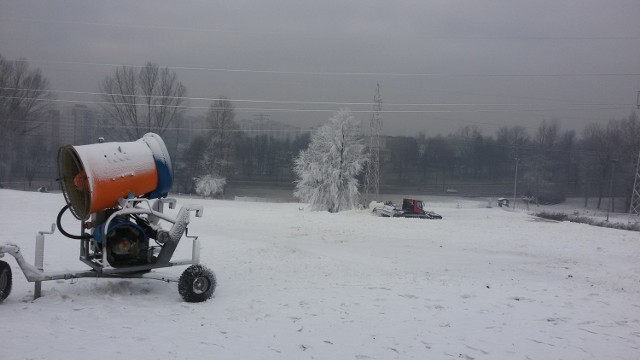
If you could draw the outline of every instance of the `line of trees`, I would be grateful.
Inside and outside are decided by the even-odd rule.
[[[495,194],[508,194],[514,180],[516,163],[518,167],[519,192],[542,202],[561,202],[567,194],[584,196],[585,206],[591,197],[598,198],[597,207],[600,208],[603,196],[608,196],[608,188],[613,176],[615,196],[625,198],[625,209],[629,207],[640,145],[640,122],[633,112],[627,118],[609,121],[606,125],[596,123],[586,126],[579,137],[575,131],[561,131],[559,120],[543,121],[531,135],[524,127],[504,127],[498,130],[494,136],[485,136],[476,126],[466,126],[447,136],[426,137],[423,133],[416,137],[397,137],[387,139],[387,151],[383,183],[388,185],[400,183],[409,186],[441,184],[443,192],[447,186],[469,187],[473,192],[483,185]]]
[[[543,121],[535,131],[530,132],[524,127],[505,127],[488,136],[475,126],[466,126],[451,134],[443,136],[385,137],[381,162],[381,186],[389,190],[411,187],[426,191],[445,190],[448,186],[468,187],[470,194],[507,194],[518,164],[518,192],[542,200],[561,200],[565,194],[583,195],[586,201],[595,196],[600,207],[603,197],[608,195],[608,185],[613,179],[615,195],[626,197],[625,207],[629,206],[640,142],[640,124],[634,112],[628,118],[587,125],[582,132],[562,131],[559,120]],[[212,102],[206,115],[205,129],[197,136],[176,135],[184,121],[187,89],[178,79],[175,72],[149,62],[140,68],[120,67],[106,77],[99,86],[103,93],[100,97],[101,108],[114,126],[109,139],[135,140],[150,130],[160,134],[175,144],[173,151],[176,173],[176,191],[192,193],[197,185],[194,179],[209,179],[221,186],[228,181],[266,181],[292,184],[295,179],[294,160],[302,150],[307,149],[311,133],[285,138],[278,138],[265,134],[253,136],[242,131],[237,123],[232,102],[222,97]],[[33,70],[25,60],[10,61],[0,56],[0,183],[21,175],[30,183],[55,154],[33,135],[47,120],[46,114],[52,107],[48,81],[38,68]],[[220,187],[200,186],[213,193]]]
[[[302,134],[295,137],[278,138],[264,134],[252,136],[242,131],[235,119],[235,111],[231,102],[223,97],[211,103],[205,119],[208,129],[193,139],[187,149],[178,157],[178,170],[176,176],[178,191],[189,193],[199,186],[208,189],[216,189],[209,194],[216,195],[224,192],[224,186],[231,178],[235,181],[255,181],[289,183],[293,182],[293,159],[302,149],[306,148],[309,142],[309,134]]]

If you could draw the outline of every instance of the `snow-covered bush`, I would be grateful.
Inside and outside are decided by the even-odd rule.
[[[366,161],[366,156],[363,151],[364,147],[361,142],[359,124],[347,110],[340,110],[312,135],[308,149],[300,152],[299,156],[295,159],[294,170],[298,178],[294,196],[310,205],[313,210],[326,210],[334,212],[353,208],[358,201],[359,196],[357,175],[361,172]]]
[[[222,177],[217,177],[210,174],[194,178],[195,185],[195,189],[196,193],[204,197],[216,195],[222,193],[226,184],[226,178]]]

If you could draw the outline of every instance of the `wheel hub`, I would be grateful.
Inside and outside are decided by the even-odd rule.
[[[209,281],[206,277],[200,276],[195,279],[193,283],[193,292],[196,294],[201,294],[205,293],[208,289],[210,285]]]

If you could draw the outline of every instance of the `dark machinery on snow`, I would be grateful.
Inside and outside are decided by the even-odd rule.
[[[385,217],[402,217],[409,218],[432,219],[442,219],[442,216],[434,212],[425,210],[424,207],[424,202],[420,200],[404,198],[401,208],[391,202],[385,202],[383,205],[374,207],[373,212]]]
[[[197,236],[188,236],[187,228],[192,211],[197,218],[202,216],[202,206],[182,206],[174,217],[164,212],[165,204],[171,209],[175,209],[176,199],[165,198],[172,184],[173,176],[170,158],[163,140],[157,134],[149,133],[135,142],[103,143],[80,146],[63,146],[58,153],[59,180],[67,203],[58,214],[56,222],[58,230],[65,236],[80,241],[80,260],[91,269],[82,271],[56,273],[43,271],[44,235],[53,233],[56,229],[53,224],[50,232],[40,231],[36,238],[36,257],[35,266],[25,262],[18,246],[14,244],[0,245],[0,259],[6,252],[14,257],[28,281],[36,283],[34,298],[41,296],[41,281],[90,277],[113,278],[146,278],[178,283],[179,294],[188,302],[202,302],[211,298],[216,286],[216,279],[213,272],[199,263],[199,244]],[[0,260],[0,302],[9,295],[12,285],[11,269],[6,262]],[[183,235],[193,241],[191,259],[173,261],[172,257]],[[69,234],[62,226],[61,218],[68,209],[80,223],[80,235]],[[152,270],[178,265],[191,265],[177,278],[158,274]],[[170,228],[164,229],[162,224],[169,224]]]

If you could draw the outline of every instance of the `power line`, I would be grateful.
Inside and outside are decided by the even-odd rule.
[[[413,73],[391,72],[322,72],[300,71],[265,70],[251,69],[242,69],[199,67],[177,66],[167,66],[173,70],[205,71],[216,72],[243,73],[265,74],[288,75],[327,76],[373,76],[396,77],[494,77],[498,78],[505,77],[617,77],[640,76],[640,73],[635,73],[631,72],[625,73],[524,73],[520,74],[482,73],[469,73],[465,74],[445,73]],[[120,67],[142,68],[146,65],[119,64],[90,62],[66,61],[60,61],[29,59],[23,59],[26,61],[43,64],[85,65],[89,66]]]
[[[75,25],[123,28],[140,29],[163,30],[201,32],[242,33],[255,35],[255,33],[249,31],[207,28],[172,26],[148,25],[117,23],[61,20],[48,20],[27,18],[6,17],[8,18],[0,18],[0,21],[8,21],[21,23],[25,22],[48,23],[52,24]],[[430,40],[558,40],[579,41],[594,40],[598,41],[607,40],[639,40],[640,36],[629,35],[623,36],[601,36],[594,35],[590,36],[416,36],[415,38]]]
[[[593,108],[549,108],[527,109],[489,109],[449,110],[382,110],[381,113],[412,113],[416,114],[423,113],[509,113],[532,112],[565,111],[583,111],[606,110],[624,110],[629,108],[627,106],[623,107],[613,104],[605,107]],[[21,99],[39,101],[68,103],[120,105],[150,107],[156,108],[161,107],[176,109],[194,109],[201,110],[212,109],[208,106],[166,105],[160,104],[130,103],[102,101],[80,100],[48,99],[29,97],[5,96],[0,96],[0,98],[13,99]],[[302,112],[306,113],[315,112],[335,112],[335,109],[305,109],[283,108],[266,108],[238,107],[233,109],[237,111],[256,112]],[[371,110],[350,110],[351,113],[371,113]]]
[[[105,96],[120,96],[130,98],[150,98],[177,99],[199,101],[214,101],[227,100],[233,102],[260,103],[269,104],[284,104],[307,105],[339,105],[362,106],[372,106],[377,104],[373,102],[348,102],[326,101],[311,101],[289,100],[266,100],[244,99],[217,98],[177,96],[151,95],[135,94],[124,94],[97,92],[66,90],[58,90],[46,89],[39,92],[82,95]],[[404,106],[408,107],[429,106],[502,106],[506,107],[527,106],[536,106],[540,104],[520,103],[385,103],[385,106]],[[628,103],[622,103],[618,104],[610,103],[559,103],[546,103],[542,105],[588,106],[633,106],[636,104]],[[0,87],[0,90],[27,91],[33,91],[33,89],[8,87]]]
[[[300,129],[225,129],[225,132],[237,132],[241,133],[246,132],[271,132],[275,133],[296,132],[300,133],[315,132],[317,129],[304,129],[298,128]],[[86,128],[101,127],[111,129],[119,129],[136,128],[132,125],[112,124],[101,124],[99,127],[97,124],[93,125],[89,124],[82,124],[60,123],[59,125],[63,127]],[[162,129],[167,130],[178,130],[199,131],[197,132],[215,130],[218,128],[208,127],[185,127],[181,126],[179,127],[167,127]],[[8,119],[2,119],[1,121],[17,123],[26,123],[40,125],[44,125],[51,124],[51,121],[43,120],[30,120]],[[25,136],[47,136],[44,134],[25,134]],[[72,118],[69,117],[64,117],[68,120]]]

